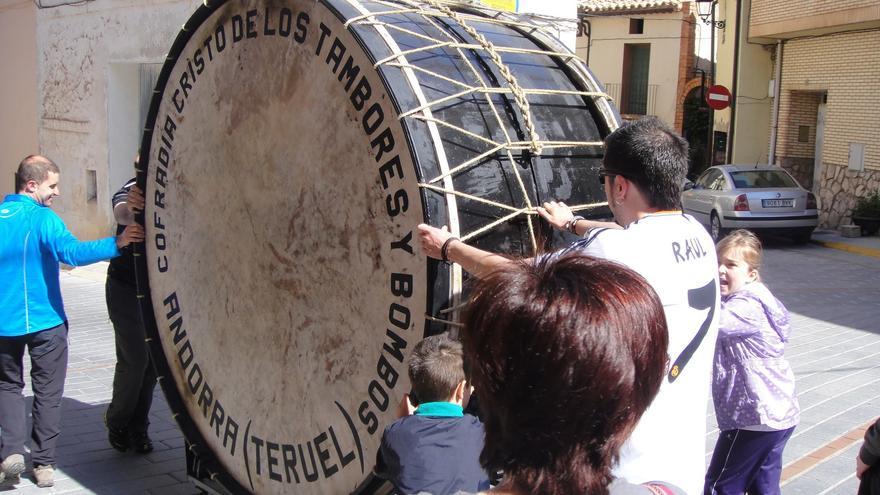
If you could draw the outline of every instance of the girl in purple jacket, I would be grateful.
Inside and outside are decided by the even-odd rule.
[[[799,420],[799,407],[795,391],[794,373],[784,355],[785,344],[789,341],[791,331],[789,313],[760,280],[759,271],[762,259],[762,245],[753,233],[737,229],[717,245],[721,294],[721,315],[714,362],[713,397],[720,434],[706,476],[704,495],[725,494],[780,494],[780,481],[783,449]]]

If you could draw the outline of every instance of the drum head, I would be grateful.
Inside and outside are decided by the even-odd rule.
[[[426,103],[458,93],[458,85],[434,76],[420,79],[410,64],[451,79],[474,82],[467,72],[476,68],[490,85],[505,86],[503,76],[472,49],[443,47],[406,53],[426,42],[419,36],[456,36],[466,44],[473,41],[460,25],[408,10],[383,19],[398,28],[376,25],[366,12],[391,9],[395,4],[293,0],[246,0],[201,6],[179,34],[159,79],[143,139],[139,180],[148,200],[143,217],[148,238],[137,268],[144,315],[162,385],[186,437],[213,478],[232,491],[268,493],[351,493],[371,473],[383,428],[395,419],[396,404],[409,389],[405,361],[409,351],[424,335],[447,328],[425,318],[439,317],[461,287],[460,273],[426,259],[419,249],[415,226],[425,220],[464,233],[501,219],[510,212],[486,201],[521,207],[547,199],[602,200],[595,172],[602,154],[598,142],[617,122],[611,107],[580,94],[546,95],[544,104],[532,104],[534,127],[544,139],[592,142],[563,152],[546,149],[540,158],[525,145],[493,151],[489,140],[522,141],[525,116],[509,94],[465,94],[418,111]],[[598,90],[588,73],[547,56],[538,63],[517,52],[507,56],[523,84]],[[535,225],[523,215],[501,223],[472,239],[477,245],[515,253],[532,253]],[[492,23],[479,26],[492,37],[543,50],[536,37],[527,40],[518,28]],[[470,159],[474,165],[442,178],[447,171]]]

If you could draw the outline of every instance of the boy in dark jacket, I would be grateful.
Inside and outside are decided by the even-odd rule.
[[[409,359],[408,370],[412,386],[412,394],[405,398],[415,409],[412,414],[404,416],[387,427],[384,431],[376,468],[378,475],[391,481],[400,494],[424,492],[436,495],[449,494],[460,491],[478,492],[489,488],[489,478],[478,462],[484,443],[484,432],[482,424],[476,417],[464,414],[463,409],[470,396],[470,388],[464,376],[461,344],[444,334],[429,337],[416,344]]]

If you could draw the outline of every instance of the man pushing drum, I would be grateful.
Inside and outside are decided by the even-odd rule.
[[[677,485],[690,494],[701,493],[705,468],[705,418],[717,328],[718,286],[716,256],[712,242],[704,228],[691,217],[680,212],[680,195],[688,164],[688,143],[656,118],[647,118],[622,127],[606,137],[603,165],[599,176],[616,223],[588,221],[576,215],[562,202],[550,201],[537,210],[553,227],[569,231],[583,238],[566,249],[618,262],[627,266],[645,277],[660,297],[668,324],[670,369],[659,393],[622,450],[615,475],[634,483],[662,480]],[[430,257],[460,264],[464,270],[479,277],[508,262],[509,258],[470,246],[454,237],[446,230],[422,224],[418,226],[423,251]]]
[[[30,155],[21,162],[15,176],[16,194],[8,195],[0,206],[0,320],[0,467],[0,482],[16,483],[25,468],[26,414],[22,380],[24,351],[26,346],[31,359],[31,386],[34,397],[32,411],[31,456],[35,481],[40,488],[54,485],[55,449],[60,432],[63,392],[67,366],[68,344],[68,321],[64,311],[59,279],[59,261],[73,266],[89,264],[118,256],[121,249],[133,242],[141,242],[144,238],[143,228],[137,224],[126,227],[118,236],[82,243],[70,233],[61,218],[49,208],[59,194],[60,170],[54,162],[43,156]]]
[[[108,312],[114,328],[117,363],[114,371],[112,398],[105,415],[109,444],[123,453],[129,449],[144,454],[153,451],[153,445],[147,433],[149,422],[148,417],[156,384],[156,377],[151,361],[137,297],[134,256],[131,247],[122,249],[122,255],[112,260],[109,265],[105,290]],[[135,224],[135,215],[143,210],[145,201],[142,192],[136,184],[136,179],[132,178],[115,193],[112,199],[114,215],[117,223],[117,233],[123,231],[127,225]]]

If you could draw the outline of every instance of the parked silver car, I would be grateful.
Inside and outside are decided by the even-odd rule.
[[[716,242],[722,238],[732,229],[743,228],[753,231],[771,231],[791,237],[797,242],[807,242],[818,223],[817,201],[814,195],[800,186],[788,172],[779,167],[763,165],[721,165],[708,168],[694,183],[687,183],[682,194],[682,201],[684,212],[692,215],[705,226]]]

